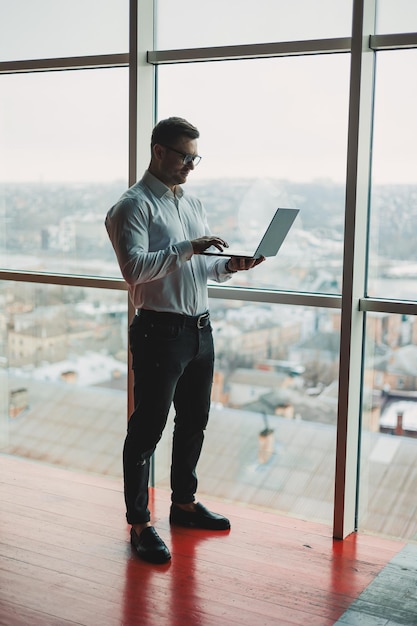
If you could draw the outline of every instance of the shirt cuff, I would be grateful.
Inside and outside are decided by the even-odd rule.
[[[237,270],[233,270],[229,269],[228,262],[229,264],[230,259],[227,259],[225,263],[225,270],[228,274],[232,274],[237,272]]]
[[[193,248],[191,242],[192,241],[187,240],[180,242],[174,245],[177,250],[179,255],[182,260],[189,260],[193,255]]]

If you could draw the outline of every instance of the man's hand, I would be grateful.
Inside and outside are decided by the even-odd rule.
[[[241,257],[231,256],[227,263],[227,267],[230,271],[234,272],[244,270],[248,270],[256,266],[265,261],[264,255],[259,258],[255,259],[256,258]]]
[[[191,242],[193,249],[193,254],[201,254],[205,252],[210,246],[215,246],[221,253],[225,247],[228,248],[228,243],[224,240],[219,237],[213,236],[205,236],[200,238],[193,240]]]

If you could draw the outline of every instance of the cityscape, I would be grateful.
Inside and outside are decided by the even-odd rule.
[[[340,310],[250,303],[213,299],[210,303],[216,358],[211,425],[207,433],[207,454],[202,460],[202,488],[219,498],[242,499],[259,506],[328,522],[331,516],[340,336]],[[121,476],[120,454],[126,423],[127,348],[127,293],[120,291],[25,283],[2,282],[0,294],[0,374],[2,379],[0,445],[2,451],[88,471]],[[276,206],[297,206],[301,212],[276,259],[270,259],[256,270],[234,277],[229,284],[328,294],[341,293],[344,213],[344,187],[327,181],[305,184],[268,180],[221,180],[189,184],[187,191],[197,194],[205,205],[212,230],[236,245],[256,238]],[[123,180],[106,185],[13,184],[0,186],[1,264],[5,269],[113,277],[121,276],[103,224],[106,212],[125,190]],[[405,452],[415,460],[417,429],[417,324],[413,317],[385,314],[367,314],[362,429],[371,485],[374,470],[389,457],[392,469]],[[410,261],[417,210],[417,186],[385,186],[374,188],[371,211],[369,294],[414,300],[417,270]],[[389,515],[384,522],[368,502],[364,514],[371,530],[400,536],[417,532],[409,511],[404,518],[395,513],[402,528],[391,528]],[[168,428],[155,461],[157,485],[168,486],[170,432]],[[395,441],[388,455],[381,441]],[[224,475],[234,476],[227,485]],[[233,455],[227,445],[233,441]]]

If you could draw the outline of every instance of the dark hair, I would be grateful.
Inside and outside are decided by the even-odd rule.
[[[158,144],[168,144],[175,143],[178,138],[184,135],[191,139],[197,139],[199,136],[199,132],[197,128],[184,119],[179,117],[170,117],[157,123],[153,130],[151,140],[151,146]]]

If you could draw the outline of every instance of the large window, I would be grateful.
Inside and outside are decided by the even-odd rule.
[[[417,124],[413,104],[417,98],[417,82],[410,79],[416,67],[417,61],[417,50],[378,52],[377,64],[373,158],[373,180],[371,200],[370,237],[370,257],[368,295],[413,300],[417,300],[417,260],[415,252],[417,201],[417,175],[415,141],[417,134]]]
[[[376,23],[376,33],[408,33],[417,31],[417,6],[414,0],[377,0]]]
[[[416,509],[415,486],[417,478],[417,320],[415,316],[398,315],[378,313],[367,313],[366,352],[364,366],[364,394],[362,412],[362,441],[359,513],[359,529],[407,539],[416,539]]]
[[[49,72],[0,76],[2,122],[0,126],[0,217],[2,226],[0,236],[1,267],[64,273],[99,275],[115,273],[114,259],[103,224],[105,212],[117,199],[127,184],[127,157],[128,135],[127,124],[128,78],[126,69],[102,69],[64,72]]]
[[[205,202],[212,230],[233,243],[248,243],[259,238],[275,209],[280,206],[299,207],[300,213],[278,256],[262,265],[243,279],[260,287],[330,293],[341,293],[346,155],[349,76],[349,55],[319,56],[165,66],[158,69],[158,119],[180,112],[200,129],[199,152],[204,158],[190,177],[187,190],[197,193]],[[182,89],[173,88],[180,83]]]
[[[337,393],[340,311],[315,308],[252,304],[214,300],[210,305],[216,352],[215,371],[212,399],[213,403],[198,472],[200,494],[269,508],[295,516],[331,523],[334,482],[334,456],[337,414]],[[173,428],[172,415],[156,455],[156,485],[169,489],[171,437]]]
[[[207,0],[196,3],[190,3],[186,11],[179,11],[177,6],[170,0],[157,0],[157,44],[159,49],[172,49],[259,43],[350,36],[351,27],[352,0],[317,0],[313,3],[309,0],[292,0],[291,4],[284,0],[259,0],[255,3],[249,0]]]
[[[190,177],[185,190],[199,196],[207,209],[212,230],[234,243],[255,239],[277,206],[297,207],[301,211],[277,257],[223,285],[208,285],[217,356],[211,416],[198,474],[202,493],[332,524],[338,538],[358,528],[405,538],[413,536],[415,464],[416,358],[416,262],[413,242],[417,192],[415,149],[417,14],[414,0],[382,0],[207,1],[192,3],[182,11],[170,0],[114,0],[0,2],[0,451],[121,477],[121,449],[133,390],[126,367],[129,316],[126,289],[104,227],[105,212],[148,166],[150,133],[156,120],[171,115],[185,116],[200,129],[199,150],[204,159]],[[156,453],[155,482],[161,488],[169,488],[171,422]]]
[[[126,428],[127,352],[126,338],[127,306],[125,293],[106,290],[68,287],[61,285],[48,285],[24,284],[2,281],[0,285],[1,312],[0,341],[2,359],[0,365],[1,386],[0,451],[66,467],[90,472],[121,476],[120,452]]]
[[[68,2],[61,0],[37,0],[33,2],[25,0],[0,0],[0,61],[8,61],[116,53],[128,51],[128,0],[72,0]]]
[[[417,458],[417,341],[415,312],[411,307],[408,312],[372,311],[366,312],[365,357],[364,362],[358,523],[361,529],[409,539],[415,537],[415,470]],[[417,57],[415,50],[377,52],[375,91],[375,107],[373,135],[372,183],[370,191],[369,253],[367,295],[383,299],[416,301],[417,297],[417,266],[413,242],[415,238],[415,218],[417,211],[417,180],[414,138],[417,130],[412,101],[417,97],[416,83],[411,78],[416,67]],[[387,17],[394,6],[389,2],[380,2],[380,18]],[[393,17],[393,29],[397,28],[406,14],[400,12],[398,20]],[[390,21],[383,20],[386,29]]]

